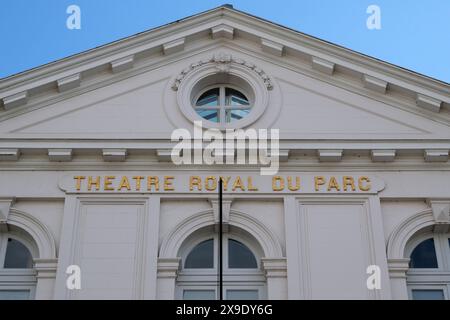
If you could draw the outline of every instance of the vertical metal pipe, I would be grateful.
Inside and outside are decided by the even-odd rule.
[[[223,223],[222,198],[222,180],[223,179],[219,178],[219,245],[219,296],[219,300],[222,301],[223,299],[223,234],[223,229],[222,231]]]

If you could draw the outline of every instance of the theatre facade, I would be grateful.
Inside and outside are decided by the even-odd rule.
[[[258,18],[226,5],[0,80],[0,299],[217,299],[218,227],[219,220],[218,181],[223,180],[223,240],[224,297],[228,299],[450,299],[450,85]],[[275,172],[262,171],[273,163],[237,161],[239,152],[248,155],[265,144],[234,146],[231,149],[215,150],[214,156],[229,160],[210,164],[203,155],[201,162],[174,164],[172,152],[179,142],[173,139],[178,128],[195,136],[195,124],[200,122],[203,141],[192,140],[192,154],[201,154],[208,148],[203,131],[255,130],[260,141],[266,142],[267,156],[279,160]]]

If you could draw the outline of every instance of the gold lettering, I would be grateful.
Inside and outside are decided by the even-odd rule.
[[[94,182],[92,179],[94,177],[90,176],[88,178],[88,191],[91,191],[92,187],[92,185],[95,185],[96,192],[97,191],[100,189],[100,176],[96,177]]]
[[[173,182],[174,176],[165,176],[164,179],[164,190],[167,191],[174,191]]]
[[[212,176],[207,176],[205,180],[205,189],[209,191],[213,191],[216,190],[217,186],[217,182],[216,177]],[[210,185],[209,181],[212,181],[212,185]]]
[[[280,176],[274,176],[272,179],[272,187],[273,191],[283,191],[284,189],[284,179]]]
[[[358,183],[359,189],[362,191],[369,191],[371,188],[371,186],[369,177],[365,176],[361,176],[360,178],[359,176]],[[365,181],[368,184],[364,184]]]
[[[115,188],[111,187],[112,181],[110,180],[115,179],[115,176],[106,176],[104,179],[104,191],[114,191],[114,189]]]
[[[201,178],[198,176],[191,176],[189,182],[189,190],[193,192],[194,186],[197,186],[197,190],[200,191],[202,190],[201,182]]]
[[[296,179],[296,184],[294,187],[292,184],[292,177],[290,176],[288,176],[288,189],[291,191],[298,191],[300,188],[300,177],[295,177]]]
[[[248,191],[258,191],[258,188],[254,186],[253,185],[252,177],[250,176],[248,176]]]
[[[245,191],[245,188],[243,184],[242,180],[240,176],[237,176],[233,184],[232,191],[234,191],[238,188],[242,189],[241,190],[241,191]]]
[[[118,191],[120,191],[123,189],[121,188],[126,188],[129,192],[131,189],[130,184],[127,176],[122,176],[122,178],[118,188]]]
[[[136,185],[135,183],[136,188],[135,186],[136,191],[140,191],[141,187],[141,180],[145,178],[146,177],[140,176],[133,176],[132,179],[136,180]]]
[[[147,191],[151,191],[153,185],[155,187],[155,191],[159,191],[159,178],[156,176],[148,176],[147,179]]]
[[[353,191],[357,190],[355,188],[354,178],[349,176],[344,176],[343,179],[343,187],[344,191],[347,191],[347,186],[350,186],[352,191]]]
[[[319,189],[320,186],[325,184],[325,178],[322,176],[317,176],[314,178],[315,184],[315,190],[316,192],[320,190]]]
[[[340,187],[335,177],[333,175],[330,179],[330,180],[328,184],[327,191],[331,191],[331,189],[335,189],[336,191],[340,191]]]
[[[76,176],[73,178],[77,180],[76,183],[76,190],[79,191],[80,191],[81,187],[81,181],[85,179],[85,176]]]
[[[223,176],[219,177],[222,179],[223,187],[224,191],[227,191],[228,185],[228,183],[231,177],[221,177]]]

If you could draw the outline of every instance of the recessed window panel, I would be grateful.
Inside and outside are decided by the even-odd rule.
[[[255,257],[248,247],[241,243],[235,240],[229,239],[228,242],[228,258],[229,268],[257,268],[257,262]]]
[[[186,300],[215,300],[215,291],[213,290],[184,290],[183,293],[183,299]]]
[[[201,242],[201,243],[194,247],[194,248],[188,255],[185,262],[185,268],[214,268],[214,243],[212,239]]]
[[[229,300],[258,300],[258,290],[227,290],[226,295],[226,299]]]
[[[5,258],[4,264],[4,268],[32,268],[32,259],[31,255],[29,251],[23,244],[18,241],[14,239],[9,238],[8,240]]]
[[[423,289],[418,290],[414,289],[413,291],[412,289],[412,296],[413,300],[444,300],[444,295],[443,290],[433,290],[435,289],[427,290],[421,290]]]
[[[0,300],[27,300],[29,299],[30,291],[28,290],[0,290]]]

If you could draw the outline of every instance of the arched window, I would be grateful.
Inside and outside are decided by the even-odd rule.
[[[228,267],[231,269],[237,268],[248,269],[254,269],[258,268],[256,259],[254,255],[249,248],[240,242],[232,239],[228,239]]]
[[[35,274],[33,267],[33,259],[29,247],[31,247],[26,237],[22,239],[19,235],[13,232],[9,232],[7,233],[0,233],[0,300],[25,300],[33,298],[36,283]]]
[[[224,298],[231,300],[253,300],[265,298],[265,279],[260,266],[261,251],[250,238],[236,234],[223,234],[223,246]],[[182,262],[182,268],[177,280],[177,297],[180,299],[193,300],[213,300],[217,299],[218,293],[218,237],[211,232],[201,234],[201,236],[195,235],[184,244],[181,254]]]
[[[202,268],[206,269],[214,267],[214,243],[213,239],[209,239],[202,242],[196,245],[188,255],[184,264],[184,268],[189,269],[197,268],[201,269]]]
[[[411,299],[418,300],[439,300],[450,299],[450,234],[432,233],[424,233],[412,239],[407,246],[407,253],[410,258],[410,268],[407,274],[407,280],[409,295]]]
[[[219,85],[202,93],[196,100],[194,107],[197,114],[206,120],[221,124],[229,123],[240,120],[249,114],[251,110],[250,101],[245,94],[240,91],[224,85]]]

